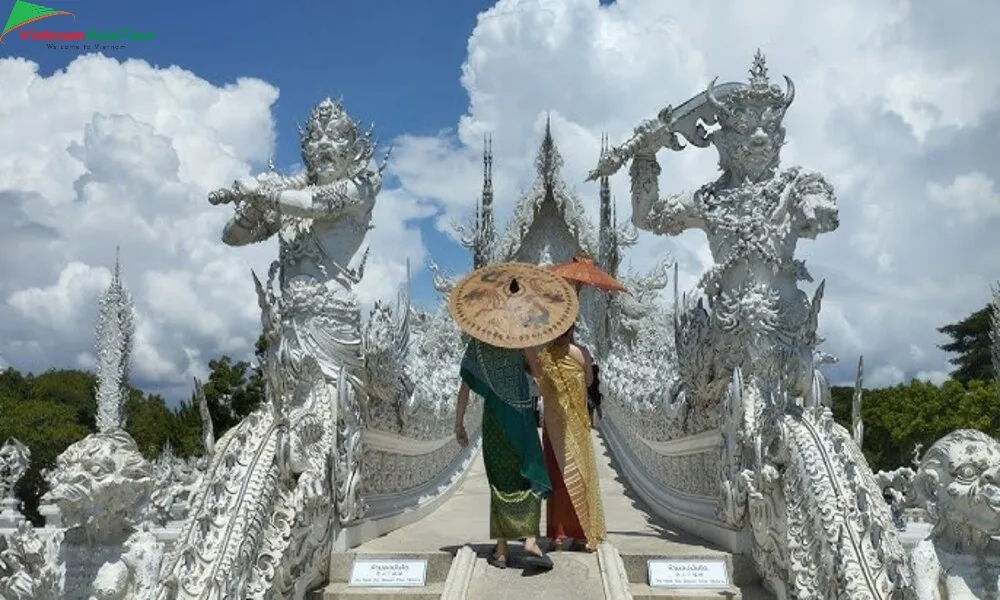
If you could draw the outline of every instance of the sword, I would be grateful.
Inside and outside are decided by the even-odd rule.
[[[707,99],[707,89],[688,100],[675,109],[669,106],[659,112],[656,118],[644,121],[634,129],[633,135],[621,145],[614,147],[603,153],[596,168],[588,174],[587,181],[591,181],[614,174],[627,162],[638,154],[647,152],[654,153],[661,148],[666,147],[679,151],[685,147],[676,139],[675,134],[680,134],[692,145],[703,148],[710,144],[709,136],[703,124],[712,125],[718,122],[717,111]],[[732,93],[747,86],[747,84],[738,82],[729,82],[714,87],[713,95],[719,100],[723,100]]]

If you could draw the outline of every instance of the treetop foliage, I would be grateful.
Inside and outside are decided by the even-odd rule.
[[[10,438],[18,439],[29,447],[32,454],[30,468],[17,486],[16,493],[23,502],[23,513],[39,525],[42,519],[37,511],[39,499],[47,490],[41,471],[53,467],[57,456],[71,444],[96,431],[97,381],[93,373],[76,370],[51,370],[37,375],[21,373],[10,367],[0,373],[0,434],[0,444]],[[155,459],[168,441],[174,454],[182,458],[201,455],[203,451],[201,416],[194,396],[172,411],[162,396],[146,393],[129,385],[126,401],[126,428],[145,457]],[[246,361],[234,361],[227,355],[210,362],[211,373],[203,387],[216,434],[220,436],[256,408],[263,399],[263,382],[259,370]]]

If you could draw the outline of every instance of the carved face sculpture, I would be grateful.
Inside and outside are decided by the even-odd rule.
[[[105,433],[93,434],[67,448],[56,460],[56,467],[48,476],[50,491],[45,494],[43,500],[58,505],[68,526],[87,525],[91,519],[103,517],[117,518],[120,510],[130,511],[149,491],[152,486],[152,465],[139,453],[138,448],[130,436],[121,430]]]
[[[370,153],[370,143],[365,136],[360,135],[356,123],[346,114],[341,106],[328,98],[319,103],[314,110],[306,127],[301,130],[301,148],[303,160],[311,177],[325,182],[344,178],[350,175],[352,170],[361,162],[367,163]]]
[[[1000,535],[1000,442],[977,430],[957,430],[938,440],[923,457],[915,478],[914,487],[926,504],[932,516],[968,525],[990,535]]]
[[[778,164],[780,149],[784,142],[785,131],[781,123],[787,109],[794,98],[794,85],[789,78],[785,77],[788,86],[785,92],[769,82],[764,58],[759,52],[750,71],[750,84],[746,87],[733,92],[722,101],[716,98],[714,92],[714,79],[706,91],[709,103],[716,109],[721,128],[710,135],[720,155],[720,166],[727,171],[734,172],[755,182],[769,178]]]
[[[0,499],[11,493],[14,485],[25,473],[29,465],[30,450],[20,442],[16,440],[11,440],[0,447]]]

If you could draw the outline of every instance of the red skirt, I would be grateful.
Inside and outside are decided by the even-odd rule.
[[[546,536],[551,539],[571,538],[577,540],[584,540],[585,536],[567,490],[560,467],[557,461],[546,429],[543,426],[543,449],[545,462],[552,484],[552,493],[546,504]]]

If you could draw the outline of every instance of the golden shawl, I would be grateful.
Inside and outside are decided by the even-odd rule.
[[[554,343],[539,353],[539,361],[542,371],[538,384],[544,400],[544,413],[545,426],[574,509],[587,540],[587,548],[594,549],[607,536],[591,434],[591,423],[587,409],[585,376],[581,363],[570,355],[567,345]]]

